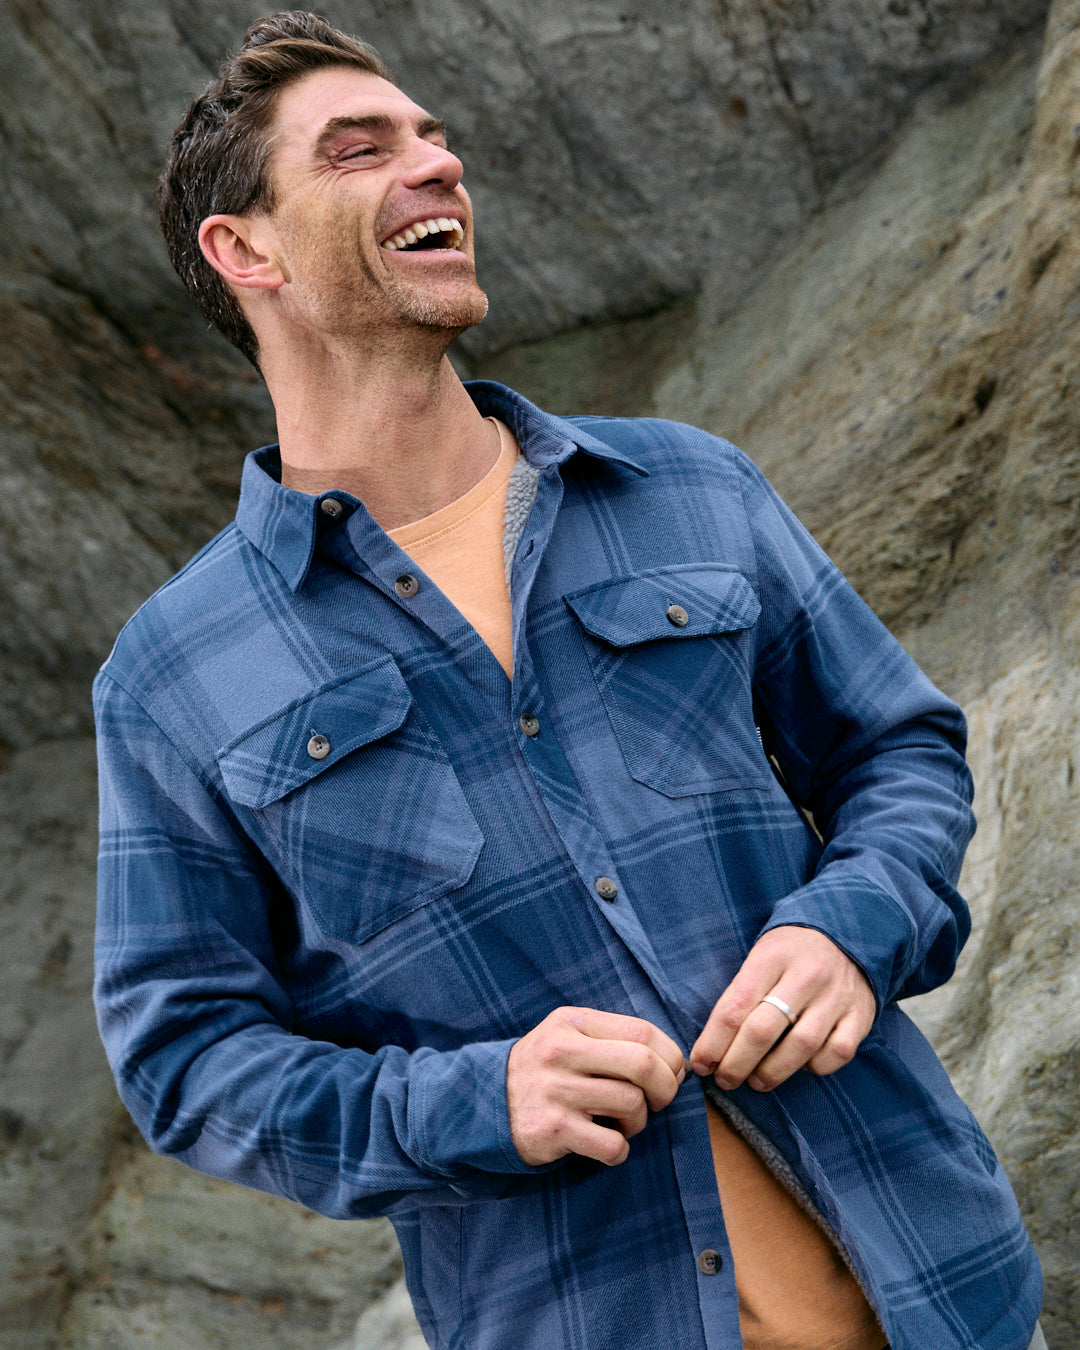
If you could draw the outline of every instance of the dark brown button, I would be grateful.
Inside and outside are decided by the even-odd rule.
[[[666,617],[674,626],[683,627],[687,625],[689,621],[689,615],[685,608],[677,604],[671,604],[666,611]]]
[[[338,499],[331,497],[325,497],[320,504],[320,509],[323,515],[333,520],[338,519],[342,514],[344,509],[342,504]]]
[[[614,880],[608,877],[600,876],[594,883],[594,888],[600,897],[606,901],[610,902],[615,900],[618,894],[618,885]]]
[[[395,588],[398,594],[404,598],[411,598],[417,594],[419,589],[418,579],[410,574],[403,574],[396,579],[395,584]]]
[[[310,756],[315,759],[321,759],[326,757],[329,753],[331,749],[331,744],[325,736],[318,734],[313,734],[307,744],[307,751]]]
[[[539,721],[536,716],[530,713],[524,713],[519,716],[518,722],[519,728],[526,736],[533,737],[537,737],[540,727]]]
[[[697,1260],[699,1270],[706,1275],[716,1275],[722,1267],[722,1256],[713,1249],[706,1249],[699,1253]]]

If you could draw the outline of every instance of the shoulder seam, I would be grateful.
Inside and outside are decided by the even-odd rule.
[[[189,751],[179,744],[176,740],[165,728],[139,695],[130,687],[129,683],[110,667],[111,658],[99,669],[97,680],[107,679],[126,694],[129,699],[141,710],[175,752],[183,761],[207,791],[219,802],[224,798],[222,792],[207,776],[204,770]]]

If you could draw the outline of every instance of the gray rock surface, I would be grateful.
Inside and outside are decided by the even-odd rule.
[[[380,45],[409,90],[452,123],[477,203],[493,316],[458,356],[463,368],[506,378],[553,408],[656,413],[706,425],[747,447],[920,661],[969,707],[981,826],[965,874],[977,926],[955,983],[913,1007],[1008,1165],[1047,1269],[1050,1350],[1080,1345],[1078,907],[1078,547],[1080,312],[1080,0],[1057,0],[1042,43],[1043,4],[1028,0],[690,1],[686,4],[364,2],[325,11]],[[229,1349],[420,1350],[387,1224],[334,1224],[289,1204],[208,1181],[146,1153],[116,1103],[88,1008],[93,892],[93,760],[87,683],[125,616],[230,516],[242,450],[273,437],[273,417],[253,372],[206,332],[167,268],[148,205],[161,148],[181,107],[261,7],[232,0],[0,0],[0,257],[0,842],[0,1350]]]

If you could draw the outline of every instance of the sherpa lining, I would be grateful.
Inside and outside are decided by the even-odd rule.
[[[506,584],[510,585],[513,560],[537,491],[540,471],[531,465],[522,453],[513,464],[507,484],[502,535]]]

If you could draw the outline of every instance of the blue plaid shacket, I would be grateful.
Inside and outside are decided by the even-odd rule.
[[[969,922],[954,884],[972,825],[962,715],[923,676],[739,452],[694,428],[656,421],[550,417],[500,385],[474,384],[473,399],[513,428],[540,482],[513,564],[513,683],[473,628],[347,493],[336,516],[277,481],[274,449],[248,456],[237,519],[131,619],[96,682],[102,797],[97,999],[102,1032],[124,1100],[152,1146],[211,1174],[284,1195],[333,1217],[392,1216],[417,1313],[431,1345],[451,1350],[729,1350],[740,1345],[735,1283],[712,1166],[701,1085],[692,1076],[612,1170],[578,1159],[532,1170],[514,1152],[508,1129],[504,1071],[511,1043],[560,1004],[584,1005],[646,1017],[688,1048],[758,935],[777,924],[805,925],[828,934],[869,976],[880,1014],[854,1061],[825,1079],[801,1072],[770,1094],[729,1093],[737,1117],[766,1139],[845,1249],[896,1350],[1024,1350],[1040,1301],[1040,1272],[1002,1168],[929,1047],[895,1001],[948,979]],[[756,727],[785,771],[787,793],[770,771]],[[820,844],[787,794],[810,809],[825,838]],[[716,1274],[698,1268],[705,1248],[721,1254]],[[618,883],[613,902],[594,889],[600,876]],[[415,594],[398,593],[402,574],[418,577]],[[666,615],[673,603],[690,616],[679,628]]]

